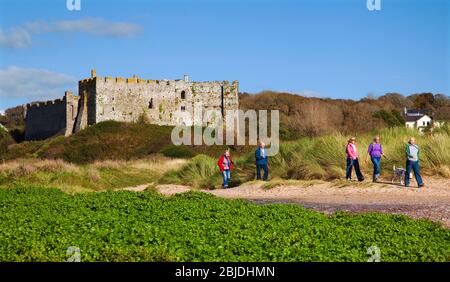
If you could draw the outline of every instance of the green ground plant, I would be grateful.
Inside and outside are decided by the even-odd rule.
[[[139,193],[123,191],[113,191],[97,193],[79,193],[71,196],[56,189],[31,188],[27,186],[0,190],[0,261],[67,261],[66,251],[71,246],[79,247],[82,261],[232,261],[367,261],[367,249],[373,245],[381,249],[381,261],[450,261],[450,231],[426,220],[413,220],[401,215],[391,215],[374,213],[358,214],[337,213],[329,216],[291,204],[279,204],[259,205],[240,200],[226,200],[195,191],[166,198],[153,191]]]

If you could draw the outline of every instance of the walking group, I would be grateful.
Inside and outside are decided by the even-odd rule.
[[[424,185],[420,172],[420,150],[414,137],[411,137],[406,145],[405,144],[404,150],[406,162],[406,167],[404,175],[404,185],[409,188],[410,182],[410,177],[412,171],[419,187],[423,187]],[[361,171],[360,166],[357,146],[355,137],[351,137],[348,141],[346,148],[347,159],[346,172],[346,179],[350,181],[352,180],[352,170],[354,168],[358,181],[364,181],[364,177]],[[366,159],[366,163],[370,159],[373,165],[373,182],[378,182],[381,174],[381,161],[382,157],[386,157],[383,152],[382,146],[380,142],[380,137],[376,136],[368,147]]]
[[[416,143],[415,138],[411,137],[405,146],[404,151],[406,162],[406,167],[404,175],[404,185],[409,188],[410,182],[410,177],[412,171],[419,187],[423,187],[424,185],[420,172],[420,151],[419,147]],[[346,179],[351,182],[352,178],[352,171],[355,170],[356,176],[358,181],[361,182],[365,179],[361,171],[360,167],[358,150],[355,137],[351,137],[348,141],[346,148],[346,153],[347,157],[346,162]],[[380,137],[376,136],[368,147],[366,159],[366,164],[370,159],[373,165],[373,182],[378,182],[381,175],[381,163],[382,157],[386,157],[383,152],[383,148],[380,141]],[[268,157],[265,150],[265,144],[259,141],[259,145],[255,152],[256,175],[256,179],[267,181],[269,176],[268,161]],[[217,163],[223,178],[223,188],[228,188],[231,177],[231,172],[234,168],[234,163],[228,149],[219,159]],[[261,171],[263,171],[263,175],[261,178]]]
[[[265,143],[260,141],[258,147],[255,152],[256,174],[256,179],[261,181],[261,169],[263,172],[262,180],[267,181],[269,176],[268,161],[268,157],[265,150]],[[219,159],[217,163],[222,174],[223,178],[223,185],[222,183],[223,188],[228,188],[231,177],[231,172],[234,168],[234,163],[230,154],[229,148]]]

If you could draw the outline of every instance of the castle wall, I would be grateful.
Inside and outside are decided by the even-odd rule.
[[[80,102],[79,111],[79,115],[77,119],[76,131],[86,128],[88,125],[92,125],[96,123],[96,82],[96,78],[90,78],[79,81],[79,92]]]
[[[89,120],[89,124],[91,124],[91,116],[95,116],[95,123],[107,120],[113,120],[127,122],[132,122],[138,120],[143,114],[150,123],[161,125],[179,125],[184,121],[183,116],[185,112],[190,113],[194,120],[194,124],[199,125],[206,125],[198,115],[194,115],[194,108],[199,105],[203,105],[203,110],[213,109],[222,112],[222,106],[227,105],[230,109],[237,105],[237,84],[235,84],[234,93],[228,82],[191,82],[183,80],[145,80],[134,77],[126,79],[125,78],[95,77],[95,92],[90,88],[85,88],[89,95],[89,99],[93,99],[91,93],[95,96],[95,112],[88,104]]]
[[[28,104],[27,107],[25,125],[25,140],[41,140],[60,134],[65,134],[66,126],[66,99],[58,99],[58,100],[32,104]]]
[[[78,96],[74,96],[71,92],[67,91],[65,95],[66,107],[66,125],[65,136],[69,136],[70,135],[74,132],[77,118],[78,117],[79,105],[80,97]]]

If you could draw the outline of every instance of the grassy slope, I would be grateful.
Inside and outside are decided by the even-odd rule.
[[[450,261],[450,232],[426,220],[415,221],[400,215],[368,214],[353,215],[341,213],[328,217],[320,213],[304,209],[295,205],[259,205],[237,200],[226,200],[205,194],[192,192],[167,198],[150,191],[142,193],[124,192],[83,193],[72,196],[57,190],[27,188],[0,189],[0,254],[0,261],[65,261],[67,247],[74,246],[81,248],[81,261],[367,261],[367,247],[378,246],[381,250],[381,261]]]
[[[183,162],[182,160],[172,160],[159,156],[155,156],[150,158],[133,161],[108,161],[96,162],[92,164],[78,165],[71,164],[60,160],[40,160],[26,159],[11,161],[0,165],[0,188],[15,187],[19,185],[36,186],[52,188],[56,187],[66,192],[73,193],[91,191],[100,191],[104,190],[122,188],[152,183],[156,182],[162,174],[171,169],[178,169]]]
[[[0,126],[0,156],[7,153],[8,147],[9,146],[15,143],[14,142],[14,141],[10,134],[2,128]]]
[[[23,158],[62,159],[69,162],[81,164],[104,160],[129,160],[147,157],[152,154],[159,153],[163,154],[169,157],[175,157],[188,158],[200,153],[216,156],[220,155],[226,148],[226,146],[173,146],[171,140],[171,135],[172,127],[153,125],[142,123],[124,123],[112,121],[106,121],[87,128],[84,130],[67,138],[61,136],[52,138],[44,141],[26,142],[10,146],[9,150],[0,151],[0,159],[9,160]],[[248,148],[235,148],[235,151],[242,151]]]

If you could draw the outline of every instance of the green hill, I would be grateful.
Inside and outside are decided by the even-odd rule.
[[[159,153],[169,157],[184,158],[189,158],[201,153],[213,156],[219,156],[226,148],[226,146],[176,146],[171,143],[171,135],[172,127],[168,126],[161,126],[142,123],[126,123],[111,121],[106,121],[92,126],[69,137],[60,136],[41,141],[32,141],[15,144],[11,137],[5,136],[0,137],[0,159],[7,160],[22,158],[61,159],[69,162],[78,163],[86,163],[104,160],[126,160],[142,158],[152,154]],[[243,151],[248,149],[242,147],[233,149],[238,152]]]

